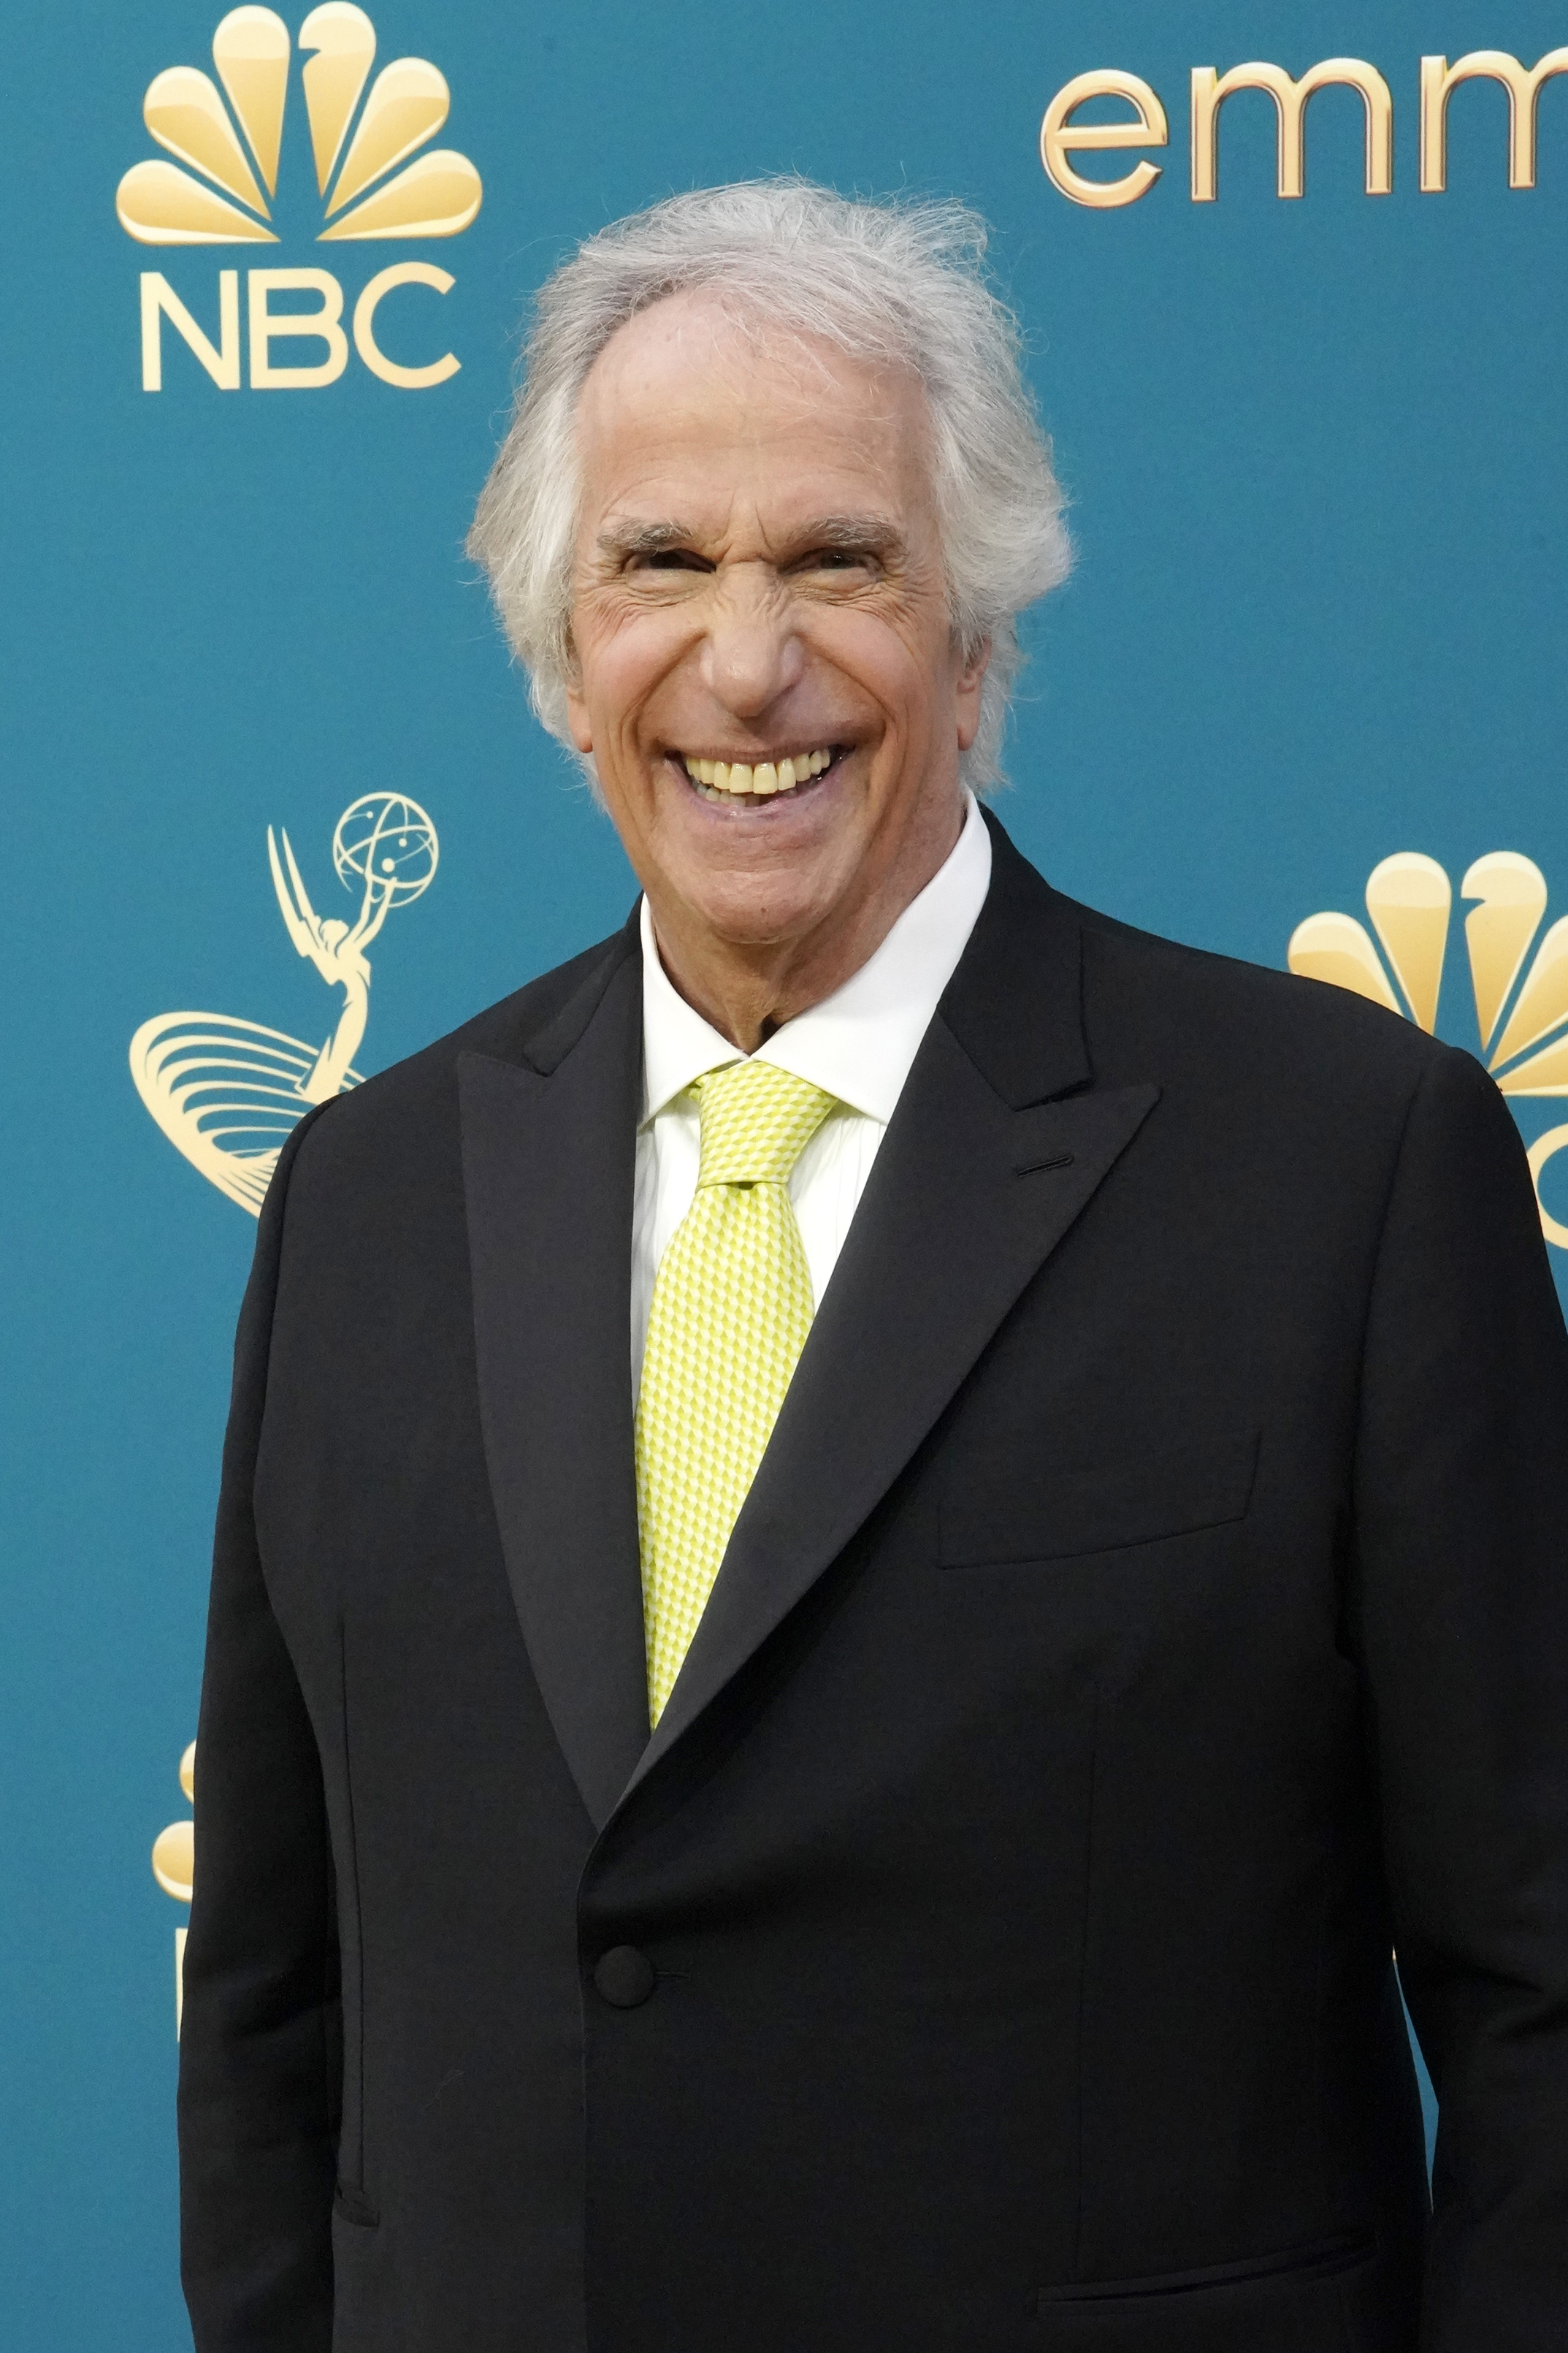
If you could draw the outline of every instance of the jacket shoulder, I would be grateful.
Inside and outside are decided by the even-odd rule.
[[[1152,1046],[1157,1042],[1179,1062],[1227,1061],[1237,1072],[1267,1073],[1310,1092],[1325,1081],[1341,1089],[1360,1080],[1408,1095],[1436,1065],[1465,1065],[1482,1076],[1474,1058],[1427,1035],[1416,1023],[1343,987],[1166,939],[1073,902],[1065,902],[1080,925],[1084,946],[1086,1008],[1093,1029],[1136,1032]]]
[[[479,1013],[436,1041],[319,1106],[286,1145],[278,1175],[289,1187],[290,1216],[300,1198],[348,1181],[362,1188],[372,1168],[405,1170],[447,1161],[456,1167],[458,1150],[457,1093],[458,1064],[467,1053],[486,1056],[526,1068],[535,1066],[531,1051],[571,1017],[575,1000],[591,1006],[637,940],[630,924]]]

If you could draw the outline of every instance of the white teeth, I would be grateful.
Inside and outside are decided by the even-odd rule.
[[[717,802],[738,796],[764,798],[792,792],[798,785],[823,773],[833,763],[833,750],[825,748],[773,762],[754,764],[723,762],[685,755],[686,773],[703,797]]]

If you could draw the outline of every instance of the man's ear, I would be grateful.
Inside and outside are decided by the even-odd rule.
[[[581,673],[574,646],[568,636],[564,682],[569,726],[576,751],[586,757],[594,750],[592,729],[586,703],[582,693]]]
[[[571,684],[566,688],[566,703],[569,726],[574,744],[578,753],[585,756],[592,754],[594,747],[592,728],[585,702]]]
[[[961,752],[967,752],[972,747],[978,731],[980,718],[982,688],[991,658],[992,645],[988,638],[960,668],[955,682],[955,694],[958,744]]]

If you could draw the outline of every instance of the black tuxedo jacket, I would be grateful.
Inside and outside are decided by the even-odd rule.
[[[1513,1124],[1475,1062],[1342,993],[1160,943],[1058,897],[995,828],[992,892],[912,1071],[673,1698],[651,1740],[646,1709],[628,1358],[629,1239],[642,1028],[636,925],[305,1122],[279,1166],[240,1331],[202,1706],[181,2084],[186,2286],[200,2353],[1561,2353],[1568,2326],[1568,1348]],[[1432,2216],[1393,1948],[1443,2107]]]

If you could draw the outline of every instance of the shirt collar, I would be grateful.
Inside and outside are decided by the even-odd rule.
[[[967,796],[966,818],[957,843],[937,873],[900,916],[872,956],[832,995],[784,1024],[759,1049],[757,1056],[807,1080],[856,1111],[886,1124],[889,1120],[924,1033],[963,950],[988,892],[992,859],[990,837],[973,796]],[[640,913],[643,961],[645,1120],[654,1117],[707,1071],[745,1058],[679,995],[661,965],[646,896]]]

